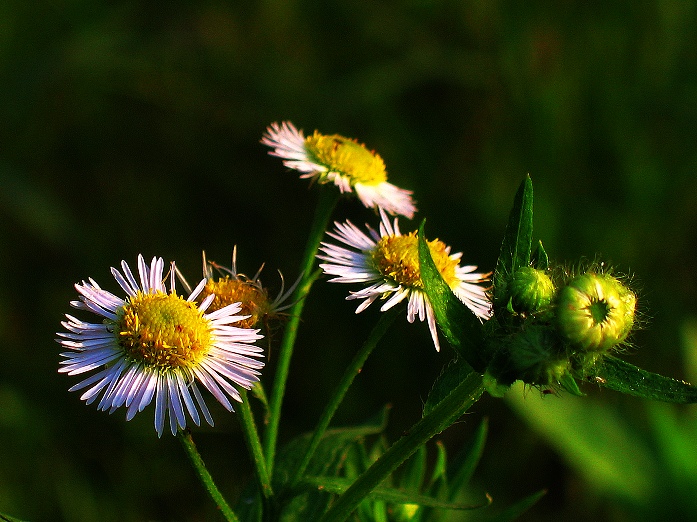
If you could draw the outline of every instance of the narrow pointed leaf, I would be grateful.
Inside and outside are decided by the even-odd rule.
[[[399,489],[380,486],[372,490],[367,497],[376,500],[382,500],[394,504],[417,504],[421,506],[458,510],[469,510],[478,509],[489,506],[492,500],[487,496],[486,500],[482,503],[477,505],[468,505],[443,501],[424,495]],[[305,476],[302,481],[303,486],[310,488],[321,488],[325,491],[336,494],[342,494],[350,487],[351,481],[346,479],[334,477],[317,477]]]
[[[474,371],[470,365],[463,358],[458,358],[452,360],[436,380],[430,393],[424,405],[423,414],[424,416],[428,414],[462,382]]]
[[[349,444],[366,436],[383,432],[387,424],[388,407],[380,411],[378,415],[361,425],[327,430],[308,468],[308,473],[315,475],[335,474],[343,463]],[[309,443],[312,433],[306,433],[296,438],[287,444],[280,453],[274,480],[279,488],[285,485],[288,478],[304,454],[304,450]]]
[[[546,494],[546,490],[541,490],[519,501],[493,517],[487,519],[491,522],[510,522],[517,519],[541,499]]]
[[[485,444],[488,431],[488,422],[485,418],[480,424],[476,431],[468,448],[460,455],[456,459],[450,466],[451,473],[452,475],[449,482],[450,486],[450,500],[453,500],[464,486],[468,484],[483,454]]]
[[[306,472],[315,476],[337,476],[356,442],[367,436],[380,433],[385,429],[387,421],[387,407],[377,417],[359,426],[326,430]],[[284,507],[278,519],[284,521],[307,520],[317,520],[327,508],[332,499],[326,490],[315,488],[303,490],[300,485],[292,489],[295,495]],[[274,491],[282,491],[292,477],[310,442],[312,434],[308,433],[298,437],[286,445],[279,454],[274,476]]]
[[[531,262],[532,266],[540,270],[545,270],[549,268],[549,259],[545,249],[544,248],[541,241],[538,241],[537,245],[531,256]]]
[[[509,216],[509,220],[501,247],[494,278],[495,304],[502,299],[498,292],[505,291],[505,280],[519,268],[529,265],[531,260],[533,213],[533,191],[532,182],[528,174],[521,184],[516,194],[513,207]]]
[[[606,356],[592,375],[591,379],[603,386],[617,391],[642,398],[673,403],[688,404],[697,402],[697,387],[685,382],[644,370],[613,356]]]
[[[0,513],[0,521],[7,522],[23,522],[23,521],[17,518],[4,514]]]
[[[448,284],[444,281],[433,260],[424,233],[425,219],[419,228],[418,239],[420,270],[425,292],[434,311],[435,317],[441,331],[453,348],[474,368],[483,371],[485,365],[480,356],[479,348],[483,339],[481,323],[476,317],[454,294]]]
[[[427,460],[426,446],[421,446],[409,460],[404,464],[404,472],[400,481],[400,488],[406,490],[412,490],[416,491],[420,490],[424,482]]]

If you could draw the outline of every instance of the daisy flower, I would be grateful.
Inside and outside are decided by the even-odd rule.
[[[362,203],[369,208],[380,208],[391,214],[412,218],[416,210],[411,191],[405,190],[387,182],[387,175],[384,162],[380,156],[355,140],[338,135],[323,135],[316,131],[312,135],[307,137],[290,122],[271,124],[260,142],[274,149],[268,154],[282,158],[285,166],[301,172],[300,178],[310,178],[322,183],[333,182],[342,193],[355,192]]]
[[[347,300],[364,300],[355,311],[360,313],[378,299],[384,300],[380,310],[385,311],[408,298],[407,319],[411,323],[418,317],[420,321],[427,321],[436,350],[440,350],[433,309],[424,290],[420,274],[417,231],[406,234],[400,234],[397,218],[392,224],[385,213],[381,211],[381,221],[378,232],[367,225],[367,234],[349,221],[342,223],[335,222],[335,230],[326,234],[346,246],[341,246],[325,242],[321,243],[319,259],[327,262],[319,265],[325,273],[336,276],[328,281],[332,282],[369,284],[363,289],[349,294]],[[476,266],[460,266],[461,253],[451,254],[450,248],[438,239],[428,242],[431,255],[441,275],[458,298],[482,321],[491,317],[491,306],[486,289],[479,284],[487,281],[490,274],[476,273]]]
[[[153,258],[150,265],[138,255],[138,279],[124,260],[121,264],[122,271],[112,268],[111,273],[127,296],[121,298],[103,289],[92,279],[75,285],[80,300],[69,303],[76,309],[92,312],[101,319],[96,323],[84,322],[69,314],[61,324],[68,332],[59,332],[57,342],[70,351],[62,352],[59,372],[74,375],[96,372],[72,387],[70,391],[85,390],[80,398],[90,404],[99,398],[98,409],[112,413],[123,405],[126,409],[126,419],[130,420],[155,399],[154,425],[159,437],[163,434],[167,414],[172,435],[187,426],[187,413],[195,425],[200,425],[200,414],[212,426],[213,420],[198,386],[202,385],[229,411],[234,411],[229,397],[241,403],[241,396],[232,384],[248,389],[258,380],[259,370],[265,365],[259,359],[263,350],[252,343],[262,338],[256,330],[231,326],[247,317],[238,313],[241,307],[238,302],[206,314],[215,296],[211,294],[198,304],[194,302],[207,282],[204,278],[185,300],[175,292],[175,263],[170,271],[170,288],[168,292],[163,278],[164,264],[163,258]]]

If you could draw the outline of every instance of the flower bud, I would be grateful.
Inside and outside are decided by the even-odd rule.
[[[509,284],[509,293],[514,312],[523,313],[535,313],[548,308],[554,297],[555,293],[555,288],[553,283],[549,276],[543,271],[529,267],[522,267],[515,272],[512,277]]]
[[[563,378],[571,369],[571,364],[562,342],[558,335],[553,328],[547,325],[532,325],[506,338],[503,343],[505,347],[498,351],[495,355],[488,371],[499,383],[507,386],[520,379],[527,384],[542,386],[557,386]]]
[[[573,278],[567,285],[559,291],[558,304],[556,313],[557,323],[560,334],[570,342],[588,351],[604,352],[626,339],[634,323],[636,295],[615,278],[607,274],[587,273]]]

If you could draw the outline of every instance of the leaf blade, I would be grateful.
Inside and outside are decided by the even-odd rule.
[[[697,403],[697,387],[685,382],[641,369],[623,360],[613,356],[606,356],[590,377],[602,386],[624,393],[638,397],[665,402],[684,404]]]
[[[449,285],[445,282],[433,260],[424,232],[425,219],[419,228],[418,237],[418,246],[421,278],[424,285],[424,290],[430,303],[439,327],[444,336],[454,349],[475,369],[482,372],[485,366],[481,358],[479,347],[483,340],[483,335],[481,323],[470,309],[456,297]]]

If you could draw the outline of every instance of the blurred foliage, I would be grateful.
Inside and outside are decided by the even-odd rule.
[[[493,270],[513,194],[523,176],[530,172],[536,187],[535,231],[549,251],[567,261],[598,253],[622,271],[633,273],[646,323],[626,358],[649,370],[686,379],[680,352],[682,326],[697,317],[697,148],[697,34],[694,30],[697,4],[678,0],[541,3],[430,1],[261,2],[177,1],[168,3],[68,1],[45,3],[8,0],[0,5],[0,469],[0,511],[30,520],[211,520],[215,513],[174,439],[156,440],[148,412],[125,424],[122,411],[107,417],[66,391],[74,381],[56,374],[58,346],[51,340],[74,294],[71,284],[91,276],[113,291],[108,268],[141,253],[175,259],[190,280],[199,273],[201,249],[219,263],[229,264],[233,244],[239,244],[239,267],[250,274],[266,261],[266,282],[276,283],[275,268],[294,279],[316,195],[257,143],[267,124],[287,118],[303,129],[354,136],[381,153],[394,183],[413,190],[431,233],[464,253],[464,261]],[[501,506],[548,486],[549,494],[525,515],[530,519],[623,520],[627,513],[610,501],[636,491],[619,480],[598,499],[598,480],[570,460],[558,440],[527,428],[498,401],[486,398],[460,423],[441,437],[454,454],[485,413],[491,418],[490,438],[476,478]],[[281,434],[284,441],[314,426],[327,392],[373,323],[377,312],[355,315],[341,288],[318,284],[308,302],[292,367]],[[367,364],[335,421],[362,419],[393,402],[390,427],[395,437],[420,415],[422,402],[448,357],[433,351],[426,327],[399,324]],[[599,408],[609,425],[589,432],[591,455],[600,446],[611,470],[635,452],[666,467],[693,447],[666,427],[673,417],[654,405],[586,386],[592,401],[574,413],[575,423],[588,426]],[[251,473],[235,416],[213,411],[217,428],[196,430],[196,441],[219,484],[234,499]],[[337,217],[375,224],[375,216],[352,201],[339,206]],[[577,404],[578,398],[545,398],[551,420],[553,404]],[[665,503],[677,492],[668,488],[652,494]],[[652,440],[664,440],[662,453],[650,453]],[[602,434],[624,449],[615,454]],[[680,470],[694,482],[694,469]]]

